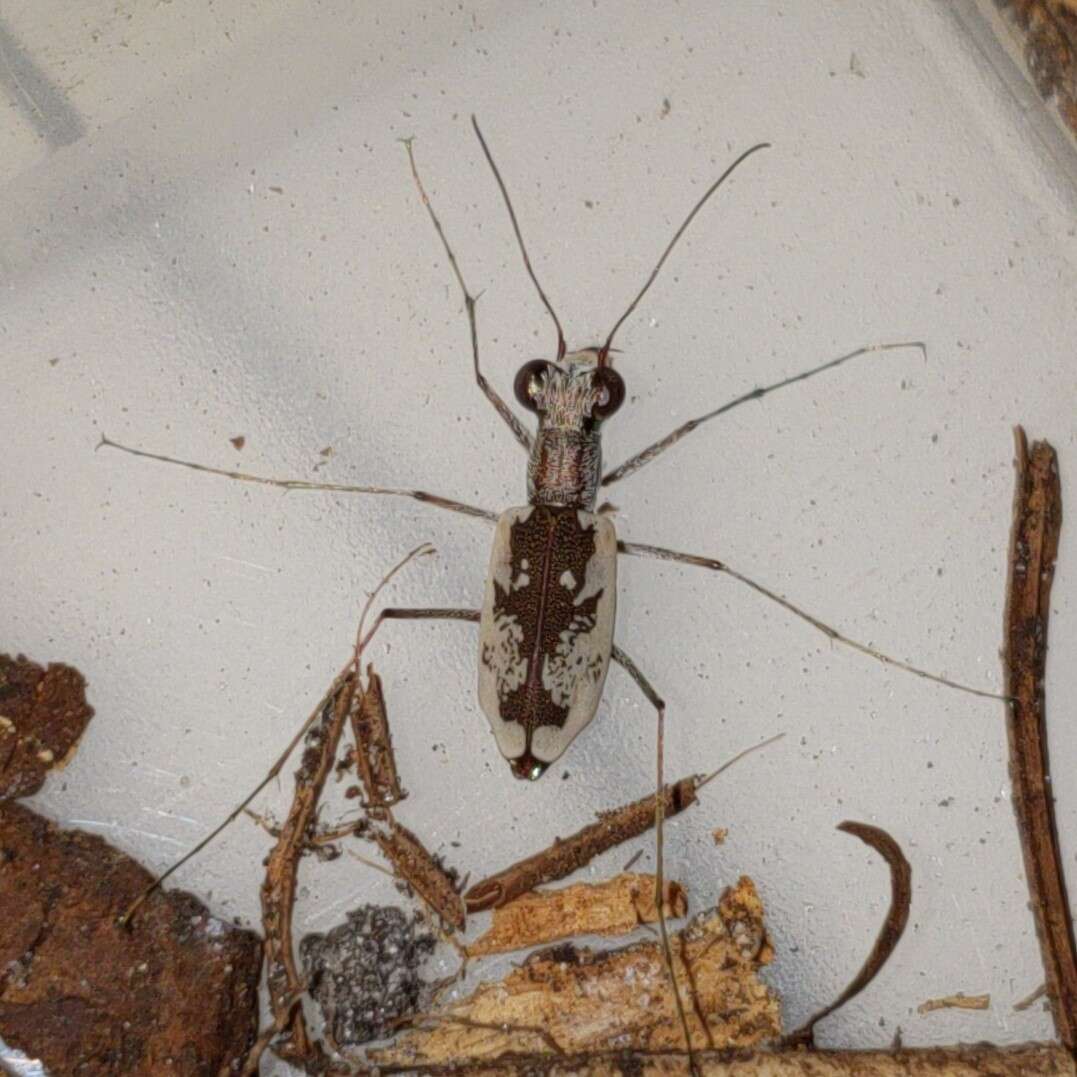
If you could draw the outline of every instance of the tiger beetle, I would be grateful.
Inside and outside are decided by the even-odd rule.
[[[641,469],[701,425],[741,405],[870,353],[901,349],[927,350],[919,341],[866,346],[772,384],[749,391],[686,423],[605,474],[601,468],[601,428],[625,402],[625,382],[613,366],[615,335],[654,282],[670,253],[704,204],[748,157],[770,145],[763,142],[744,151],[701,196],[675,233],[645,283],[601,344],[568,353],[562,327],[534,272],[508,191],[474,116],[471,124],[502,194],[526,270],[557,330],[556,358],[526,361],[514,379],[515,400],[539,421],[533,436],[480,371],[476,305],[419,176],[410,139],[404,140],[414,181],[439,237],[461,291],[468,319],[475,381],[528,455],[528,505],[497,513],[418,490],[269,478],[212,467],[118,444],[103,436],[100,444],[136,455],[238,480],[278,487],[407,497],[451,511],[492,520],[496,526],[482,609],[392,608],[383,609],[366,638],[386,619],[454,619],[479,623],[478,697],[501,752],[518,778],[535,780],[560,756],[596,713],[611,658],[627,671],[656,710],[661,731],[666,706],[643,673],[614,641],[617,559],[624,554],[678,562],[728,574],[839,643],[918,676],[985,698],[1006,698],[935,675],[850,638],[759,583],[713,558],[618,539],[612,521],[596,504],[599,491]]]

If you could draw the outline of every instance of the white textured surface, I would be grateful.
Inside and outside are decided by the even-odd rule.
[[[36,804],[162,868],[198,838],[258,779],[344,660],[364,593],[407,548],[431,539],[441,555],[399,577],[392,604],[479,605],[490,533],[485,524],[402,501],[275,493],[92,450],[101,432],[150,449],[268,474],[417,486],[497,510],[524,499],[523,455],[471,381],[462,307],[396,140],[412,134],[428,187],[475,291],[487,372],[506,395],[519,362],[549,352],[553,333],[524,276],[502,205],[466,121],[476,111],[507,178],[538,270],[575,346],[595,343],[625,306],[691,201],[741,148],[771,140],[705,211],[618,342],[631,398],[606,434],[610,464],[723,399],[870,342],[922,338],[930,352],[888,353],[735,411],[613,490],[621,536],[719,556],[860,639],[956,678],[996,687],[1016,421],[1058,447],[1069,506],[1077,505],[1074,162],[970,7],[918,3],[428,4],[401,10],[340,2],[202,5],[24,0],[1,11],[0,224],[2,647],[81,668],[98,714],[75,761]],[[888,900],[886,868],[834,825],[847,817],[881,824],[904,845],[915,871],[910,930],[880,980],[819,1030],[827,1045],[913,1044],[1048,1037],[1047,1015],[1010,1007],[1043,980],[1010,806],[1001,706],[950,692],[843,651],[731,580],[630,558],[621,565],[618,637],[669,700],[668,774],[681,777],[781,729],[788,738],[733,770],[668,831],[668,869],[688,882],[697,907],[742,871],[758,880],[779,954],[771,975],[793,1025],[836,993],[863,961]],[[578,827],[596,810],[643,794],[653,780],[652,714],[622,672],[613,671],[596,721],[539,785],[513,781],[474,700],[474,625],[392,625],[373,654],[385,680],[409,800],[400,817],[473,878]],[[1055,591],[1049,702],[1066,864],[1077,852],[1075,756],[1077,530],[1067,525]],[[244,821],[178,877],[221,914],[256,923],[264,834]],[[328,929],[352,903],[393,898],[384,878],[349,860],[304,867],[297,931]],[[991,991],[991,1011],[915,1014],[926,996]],[[263,805],[279,814],[291,787],[286,779]],[[615,871],[631,852],[619,849],[595,870]]]

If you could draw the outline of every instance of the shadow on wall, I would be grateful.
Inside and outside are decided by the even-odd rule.
[[[68,101],[65,94],[37,64],[0,20],[0,85],[41,138],[51,147],[67,146],[77,141],[85,135],[85,126],[81,117]]]

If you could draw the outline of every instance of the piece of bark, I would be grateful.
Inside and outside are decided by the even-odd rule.
[[[1008,725],[1013,800],[1049,998],[1057,1034],[1070,1051],[1077,1049],[1077,952],[1059,846],[1051,785],[1044,686],[1046,667],[1050,597],[1062,519],[1061,491],[1056,454],[1048,442],[1034,442],[1030,451],[1023,429],[1015,429],[1017,469],[1006,608],[1004,661],[1007,692],[1011,697]]]
[[[394,1046],[371,1053],[377,1065],[445,1064],[522,1052],[537,1055],[613,1049],[679,1050],[684,1042],[662,950],[656,941],[649,941],[603,953],[565,945],[539,952],[499,982],[480,985],[471,996],[432,1016],[432,1024],[403,1034]],[[717,908],[701,914],[672,936],[675,973],[684,998],[692,1000],[687,1017],[694,1047],[744,1048],[763,1044],[780,1036],[779,1000],[758,977],[758,968],[773,956],[764,928],[762,904],[750,879],[744,877],[724,894]]]
[[[967,995],[963,993],[955,994],[926,1000],[917,1007],[917,1012],[922,1015],[932,1012],[945,1009],[986,1010],[990,1008],[991,994]]]
[[[153,878],[148,871],[95,835],[61,829],[17,803],[0,803],[0,1036],[8,1045],[42,1061],[49,1073],[107,1077],[238,1073],[238,1065],[256,1033],[261,952],[258,937],[214,918],[194,896],[178,891],[153,893],[130,930],[119,927],[116,919]]]
[[[1056,1044],[1037,1044],[1003,1048],[985,1045],[882,1051],[734,1051],[730,1052],[702,1051],[695,1053],[698,1072],[707,1077],[1076,1077],[1077,1069],[1065,1049]],[[669,1053],[645,1055],[637,1052],[610,1052],[599,1054],[529,1057],[505,1057],[498,1061],[451,1067],[410,1067],[411,1074],[450,1073],[463,1077],[497,1077],[526,1073],[527,1077],[626,1077],[685,1077],[690,1073],[686,1056]],[[402,1071],[387,1067],[385,1074]]]
[[[63,765],[70,756],[94,712],[85,699],[85,681],[78,671],[67,665],[52,663],[46,669],[21,655],[14,659],[0,654],[0,800],[28,796],[40,790],[49,769]]]
[[[588,934],[612,936],[628,934],[642,924],[655,923],[658,918],[655,902],[655,876],[648,874],[624,873],[598,884],[581,883],[554,890],[539,890],[524,895],[494,910],[492,927],[467,948],[467,955],[473,957],[522,949]],[[675,881],[665,880],[663,910],[667,918],[681,918],[687,913],[687,901],[683,888]]]

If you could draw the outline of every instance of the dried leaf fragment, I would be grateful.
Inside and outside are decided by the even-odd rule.
[[[656,922],[658,917],[655,901],[655,877],[649,874],[624,873],[597,884],[581,883],[554,890],[533,891],[495,909],[491,928],[466,949],[471,957],[523,949],[585,934],[614,935],[628,934],[642,924]],[[663,911],[666,918],[682,918],[687,913],[687,900],[683,889],[677,881],[666,880],[664,886]]]
[[[946,1009],[985,1010],[990,1009],[991,994],[969,995],[959,992],[951,995],[926,1000],[917,1007],[917,1011],[922,1015],[938,1010]]]
[[[661,947],[657,941],[647,941],[604,953],[565,945],[535,954],[499,982],[481,984],[472,995],[436,1014],[435,1025],[405,1033],[394,1046],[371,1054],[377,1065],[439,1064],[469,1060],[488,1061],[516,1051],[558,1058],[553,1046],[566,1053],[612,1050],[681,1051],[684,1042]],[[762,906],[751,880],[744,877],[724,895],[718,907],[698,915],[672,937],[675,975],[684,997],[695,1001],[687,1010],[693,1047],[743,1048],[768,1042],[780,1036],[779,999],[758,979],[757,970],[771,956],[762,920]]]

